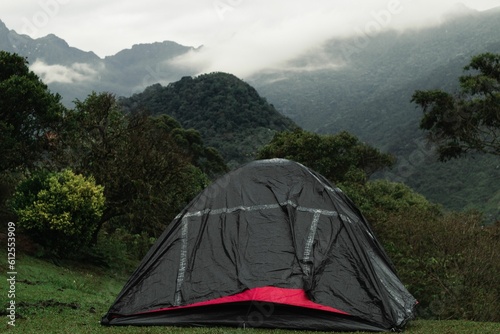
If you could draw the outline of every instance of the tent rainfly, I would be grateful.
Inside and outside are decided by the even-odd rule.
[[[413,317],[417,302],[400,281],[389,259],[363,216],[350,199],[321,175],[296,162],[282,159],[271,159],[252,162],[223,176],[204,190],[174,219],[149,251],[123,288],[101,323],[107,325],[231,326],[344,331],[398,331]]]

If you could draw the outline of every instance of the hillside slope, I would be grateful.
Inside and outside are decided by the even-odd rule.
[[[121,104],[130,112],[141,109],[145,109],[154,114],[167,114],[178,120],[184,128],[194,128],[200,132],[205,143],[216,148],[223,156],[228,164],[233,167],[253,159],[257,150],[270,141],[276,131],[291,129],[297,126],[292,121],[279,113],[276,109],[260,96],[254,88],[233,75],[219,72],[193,77],[185,77],[180,80],[165,87],[158,84],[148,87],[145,91],[120,100]]]
[[[500,217],[500,204],[492,199],[499,197],[500,170],[491,158],[476,156],[472,159],[462,159],[445,164],[439,164],[429,144],[425,144],[425,135],[418,127],[423,112],[410,102],[413,91],[437,88],[453,92],[457,87],[459,77],[472,56],[482,52],[500,52],[500,36],[496,32],[500,31],[500,8],[482,12],[467,11],[458,16],[448,18],[442,25],[424,29],[401,32],[391,31],[368,38],[362,46],[355,38],[330,40],[321,50],[327,58],[338,63],[338,67],[330,70],[297,72],[287,71],[261,73],[248,79],[250,83],[281,111],[306,129],[321,133],[336,133],[342,130],[347,130],[373,146],[397,156],[399,162],[392,172],[380,176],[407,183],[417,191],[451,209],[475,208],[486,212],[493,217]],[[300,63],[314,58],[316,54],[312,53],[294,61]],[[459,202],[451,198],[463,198]]]

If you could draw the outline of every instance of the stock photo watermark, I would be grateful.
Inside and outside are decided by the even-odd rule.
[[[220,20],[224,20],[228,12],[232,12],[233,11],[242,5],[245,1],[243,0],[217,0],[213,2],[213,6],[216,13]]]
[[[374,37],[390,26],[394,16],[395,16],[403,12],[404,8],[399,0],[390,0],[383,9],[375,10],[370,12],[371,19],[365,23],[363,27],[357,27],[354,29],[356,37],[348,42],[341,42],[340,49],[345,60],[349,59],[353,55],[360,52],[369,45],[370,39]]]
[[[7,324],[13,327],[15,326],[16,316],[16,282],[17,278],[16,259],[16,224],[10,221],[7,225],[7,258],[8,270],[6,274],[7,278],[7,291],[8,305],[6,309],[7,313]]]
[[[274,312],[274,303],[262,302],[255,301],[250,305],[256,309],[250,312],[244,317],[238,317],[238,321],[241,325],[240,324],[240,328],[244,328],[249,327],[254,328],[261,327],[264,323],[266,318],[269,318]]]
[[[437,145],[424,138],[422,138],[413,140],[413,142],[417,147],[407,156],[400,158],[395,169],[384,174],[385,178],[397,182],[403,182],[416,172],[422,164],[424,164],[427,159],[434,158],[437,156]]]
[[[263,326],[266,321],[266,319],[272,316],[275,310],[275,306],[272,302],[252,301],[248,308],[248,311],[246,315],[237,317],[238,329],[228,329],[222,333],[227,334],[239,333],[241,331],[239,329],[254,328],[258,328]]]
[[[21,33],[28,35],[34,35],[41,29],[45,27],[49,24],[50,20],[59,14],[62,6],[67,4],[71,2],[71,0],[38,0],[39,10],[33,13],[32,17],[22,17],[22,24]]]

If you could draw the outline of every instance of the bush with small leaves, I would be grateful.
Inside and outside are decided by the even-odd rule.
[[[90,243],[92,236],[96,229],[103,212],[105,199],[102,186],[96,184],[93,178],[75,174],[71,169],[56,173],[49,173],[45,172],[37,174],[19,184],[10,202],[11,207],[18,217],[19,221],[19,227],[49,251],[59,256],[69,256]]]

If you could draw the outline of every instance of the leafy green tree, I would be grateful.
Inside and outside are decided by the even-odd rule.
[[[29,167],[42,159],[50,146],[52,141],[57,135],[57,129],[64,111],[64,108],[60,102],[61,98],[58,94],[52,94],[44,83],[29,69],[25,58],[0,50],[0,156],[0,172],[25,167]]]
[[[228,171],[228,169],[223,158],[217,150],[212,147],[205,146],[200,133],[196,130],[192,128],[188,129],[184,129],[181,124],[171,117],[166,115],[158,115],[150,119],[153,125],[164,131],[168,132],[178,147],[184,154],[190,158],[190,162],[204,173],[213,178],[219,176]]]
[[[394,161],[393,157],[359,141],[356,137],[344,131],[334,135],[320,135],[300,129],[296,130],[277,133],[269,144],[263,147],[258,154],[258,158],[262,159],[275,158],[285,158],[302,163],[323,175],[333,182],[347,182],[363,184],[376,171],[392,165]]]
[[[439,90],[417,91],[413,94],[412,101],[419,105],[423,109],[424,115],[420,124],[421,128],[428,131],[430,139],[438,144],[438,149],[441,160],[456,158],[470,152],[481,152],[500,156],[500,54],[485,53],[474,56],[469,64],[463,69],[472,72],[459,78],[460,86],[460,91],[455,95]]]
[[[103,212],[105,199],[102,186],[97,185],[92,177],[86,177],[73,173],[70,169],[57,173],[49,173],[45,172],[37,174],[19,184],[10,203],[13,210],[19,218],[19,226],[35,240],[60,256],[70,254],[89,244]]]
[[[93,175],[99,183],[105,186],[106,205],[104,213],[94,236],[95,241],[100,228],[107,222],[116,227],[124,228],[133,234],[145,231],[150,235],[157,235],[189,200],[209,182],[206,174],[215,174],[226,168],[219,155],[205,149],[198,134],[193,130],[183,130],[175,120],[166,116],[152,117],[145,113],[123,113],[113,94],[105,93],[92,93],[83,101],[76,101],[75,110],[68,112],[66,119],[67,129],[62,139],[59,160],[61,165],[68,165],[86,175]]]
[[[369,221],[374,222],[375,229],[377,229],[377,224],[392,215],[401,214],[403,215],[408,213],[417,211],[430,215],[437,216],[441,215],[441,210],[439,206],[430,202],[422,195],[416,192],[408,186],[402,183],[388,181],[388,180],[379,179],[365,183],[364,185],[354,184],[347,184],[343,189],[368,219]],[[383,234],[388,231],[380,231]]]
[[[198,167],[193,159],[196,155],[193,151],[179,146],[178,141],[173,136],[173,129],[168,129],[167,123],[171,123],[171,119],[167,116],[151,117],[144,115],[136,115],[131,121],[129,128],[134,130],[129,133],[126,149],[122,151],[118,173],[113,181],[113,185],[117,188],[126,187],[119,192],[127,205],[121,209],[127,218],[129,230],[133,233],[139,233],[145,230],[149,235],[157,236],[181,209],[200,191],[210,183],[207,175]]]

